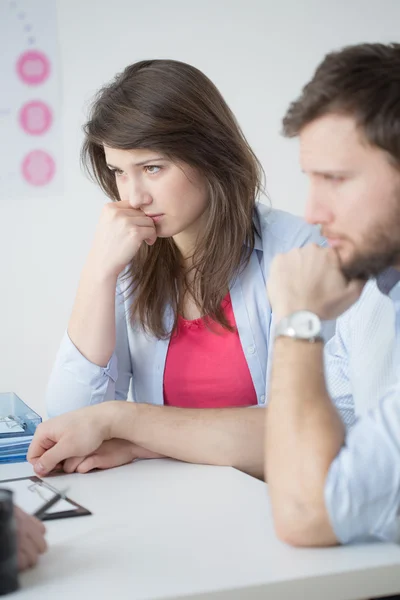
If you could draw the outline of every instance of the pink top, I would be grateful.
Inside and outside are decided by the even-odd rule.
[[[203,318],[189,320],[179,317],[176,333],[171,336],[164,373],[164,405],[185,408],[216,408],[249,406],[257,404],[256,394],[247,363],[242,348],[238,332],[230,332],[224,329],[218,324],[212,323],[212,330],[206,328]],[[223,301],[222,306],[229,323],[237,329],[229,293]]]

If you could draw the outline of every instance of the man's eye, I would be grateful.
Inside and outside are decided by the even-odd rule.
[[[344,179],[342,176],[330,174],[326,174],[323,176],[324,180],[329,181],[333,183],[337,183],[343,181]]]

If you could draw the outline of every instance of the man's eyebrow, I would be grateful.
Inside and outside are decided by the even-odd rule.
[[[332,174],[341,175],[350,175],[352,171],[341,169],[318,169],[306,170],[302,169],[302,173],[305,174],[310,173],[318,175]]]

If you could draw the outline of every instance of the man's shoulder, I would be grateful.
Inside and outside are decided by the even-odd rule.
[[[311,242],[321,245],[325,245],[324,239],[321,236],[317,227],[310,225],[302,218],[298,216],[282,210],[272,208],[264,204],[259,203],[256,208],[256,225],[261,238],[264,250],[270,248],[276,252],[285,252],[295,247],[299,247]]]
[[[375,279],[370,279],[366,284],[359,299],[347,313],[354,315],[359,313],[364,315],[382,307],[386,307],[392,305],[392,303],[389,297],[381,292]]]
[[[392,302],[389,297],[381,292],[375,279],[371,280],[367,282],[359,299],[349,310],[340,317],[337,322],[342,334],[346,334],[345,337],[349,336],[354,342],[357,338],[361,340],[372,339],[394,331],[394,307]]]

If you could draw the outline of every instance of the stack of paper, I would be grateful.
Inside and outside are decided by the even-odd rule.
[[[4,437],[0,438],[0,463],[15,462],[25,461],[28,449],[34,435],[28,435],[23,437]]]
[[[37,426],[41,421],[41,417],[33,411],[13,393],[4,394],[0,393],[0,463],[18,462],[26,460],[27,451],[32,440]]]

